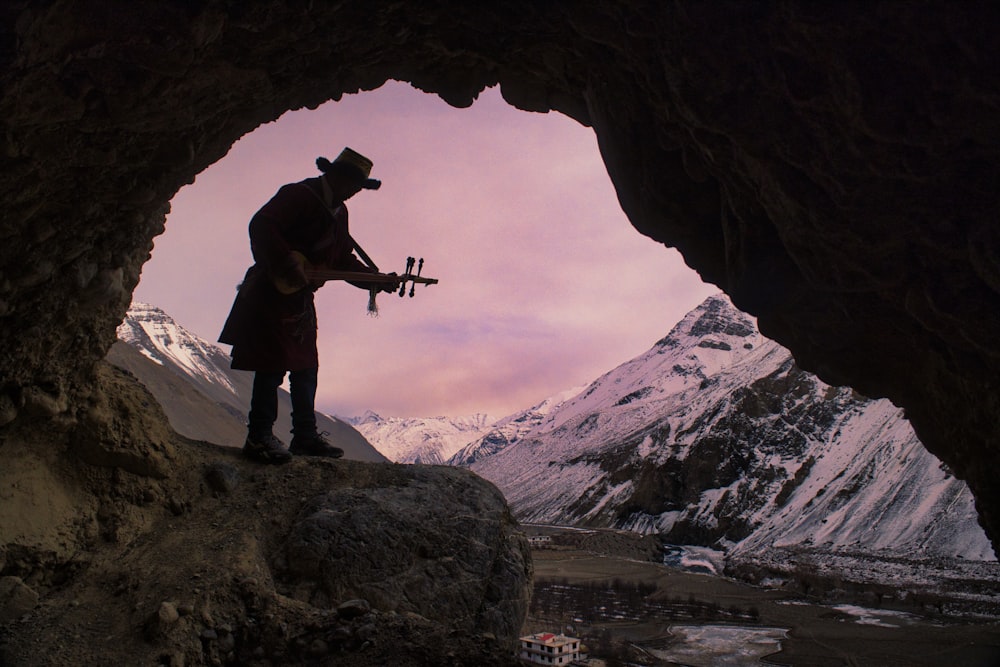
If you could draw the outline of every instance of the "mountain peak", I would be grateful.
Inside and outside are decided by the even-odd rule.
[[[717,349],[732,349],[734,343],[743,345],[738,339],[750,338],[757,335],[757,330],[753,319],[733,306],[725,294],[720,293],[709,297],[682,319],[666,337],[657,342],[657,347],[691,346],[690,339],[700,339],[706,344],[695,344],[701,347],[711,347]]]
[[[384,420],[379,414],[370,409],[365,411],[362,415],[353,417],[345,418],[347,422],[355,426],[363,424],[376,424]]]
[[[128,316],[132,317],[136,319],[140,319],[146,314],[165,317],[167,319],[172,319],[161,309],[153,305],[144,302],[134,301],[130,306],[128,310]]]
[[[749,316],[735,308],[728,299],[722,295],[716,295],[705,300],[693,313],[696,317],[689,327],[688,334],[693,337],[703,337],[711,335],[718,335],[743,338],[751,336],[757,332],[754,322]],[[682,324],[688,322],[687,318]]]
[[[230,378],[218,369],[221,364],[228,365],[228,355],[220,348],[196,336],[178,324],[164,311],[150,304],[135,302],[130,307],[125,318],[117,329],[117,335],[120,340],[139,349],[143,355],[159,365],[173,364],[183,369],[190,375],[203,378],[207,381],[221,386],[230,391],[235,391]]]

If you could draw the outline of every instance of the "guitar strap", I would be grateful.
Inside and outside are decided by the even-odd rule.
[[[322,189],[322,196],[313,189],[307,185],[305,187],[315,196],[330,214],[332,218],[335,218],[337,209],[344,205],[342,203],[336,207],[333,206],[333,193],[326,179],[321,177],[320,181]],[[368,254],[364,251],[353,237],[349,236],[353,251],[357,252],[360,259],[370,268],[375,272],[379,272],[377,265],[373,262]],[[376,302],[376,296],[380,290],[373,288],[369,290],[369,299],[367,307],[367,311],[370,316],[374,317],[378,317],[378,308]]]
[[[350,237],[354,249],[358,254],[361,260],[376,272],[381,272],[378,268],[365,251],[364,251],[353,237]]]
[[[306,186],[309,191],[316,197],[333,218],[338,207],[333,207],[333,197],[332,192],[325,178],[320,179],[323,192],[322,196],[310,187]],[[349,236],[353,251],[357,252],[360,259],[370,268],[376,272],[380,272],[379,268],[353,237]]]

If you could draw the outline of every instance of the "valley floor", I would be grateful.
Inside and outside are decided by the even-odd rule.
[[[672,610],[651,612],[647,618],[620,612],[617,618],[583,618],[578,610],[535,598],[524,632],[567,630],[567,625],[590,645],[594,657],[600,657],[593,646],[637,646],[620,654],[632,661],[653,665],[672,665],[671,656],[683,656],[684,664],[754,665],[767,653],[764,664],[820,667],[841,665],[891,667],[986,666],[1000,664],[1000,620],[958,621],[883,609],[871,609],[849,604],[819,604],[788,592],[759,588],[714,575],[701,574],[618,556],[606,556],[579,549],[533,549],[536,596],[545,587],[578,589],[606,583],[607,590],[641,586],[645,599],[667,603],[651,607],[660,611],[672,605]],[[706,634],[695,630],[715,627],[759,629],[769,639],[738,638],[730,656],[719,656],[720,632]],[[748,642],[763,641],[763,649],[755,656],[738,655]],[[676,616],[677,607],[686,607],[688,616]],[[707,644],[684,646],[684,639]],[[707,662],[697,661],[700,653]]]

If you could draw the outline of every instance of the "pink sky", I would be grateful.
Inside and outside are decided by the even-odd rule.
[[[586,383],[650,347],[685,314],[718,288],[704,284],[676,253],[638,234],[622,214],[591,130],[562,115],[519,112],[505,103],[495,89],[487,90],[470,109],[456,109],[405,84],[391,82],[376,91],[349,96],[316,109],[291,112],[245,136],[220,160],[174,197],[164,236],[156,238],[152,258],[145,266],[134,299],[162,308],[187,330],[215,342],[250,257],[246,223],[282,184],[318,175],[313,162],[321,155],[332,159],[347,145],[374,160],[372,176],[384,182],[379,191],[363,191],[348,202],[352,234],[382,270],[402,272],[408,255],[425,258],[424,275],[440,279],[439,285],[418,288],[415,298],[379,295],[379,318],[366,316],[368,293],[341,282],[329,283],[315,295],[319,317],[320,384],[317,409],[339,416],[359,415],[369,408],[385,416],[460,416],[483,411],[497,418],[524,409],[557,392]]]

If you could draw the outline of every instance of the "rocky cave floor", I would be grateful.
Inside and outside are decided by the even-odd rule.
[[[118,664],[149,665],[463,665],[474,655],[479,665],[517,664],[491,633],[462,632],[412,612],[381,611],[364,599],[326,599],[322,605],[304,601],[305,582],[282,570],[282,543],[307,500],[331,488],[361,486],[405,486],[403,466],[305,458],[280,466],[257,465],[243,459],[238,450],[185,439],[174,434],[171,441],[158,443],[170,473],[160,479],[125,472],[121,468],[83,464],[71,451],[70,441],[53,448],[53,441],[66,440],[56,429],[33,426],[6,433],[0,442],[0,527],[14,532],[47,525],[33,547],[14,548],[8,533],[0,553],[0,629],[0,667]],[[118,409],[142,420],[146,433],[167,428],[163,414],[124,397]]]
[[[323,609],[290,597],[292,581],[275,580],[275,574],[263,566],[262,546],[246,523],[262,522],[279,533],[290,512],[270,503],[313,495],[317,477],[351,475],[351,462],[295,461],[281,468],[251,467],[231,452],[194,442],[177,447],[187,469],[209,473],[195,496],[160,497],[151,488],[134,511],[148,521],[148,532],[133,536],[104,534],[92,550],[76,553],[67,563],[46,562],[46,554],[8,554],[6,571],[23,573],[25,585],[40,594],[38,605],[0,630],[0,666],[112,664],[215,665],[306,665],[465,664],[463,656],[479,655],[485,665],[512,665],[489,635],[454,635],[445,627],[413,613],[379,612],[364,600],[333,601]],[[118,492],[110,489],[98,504],[116,505]],[[233,481],[233,472],[240,479],[237,489],[222,488]]]

